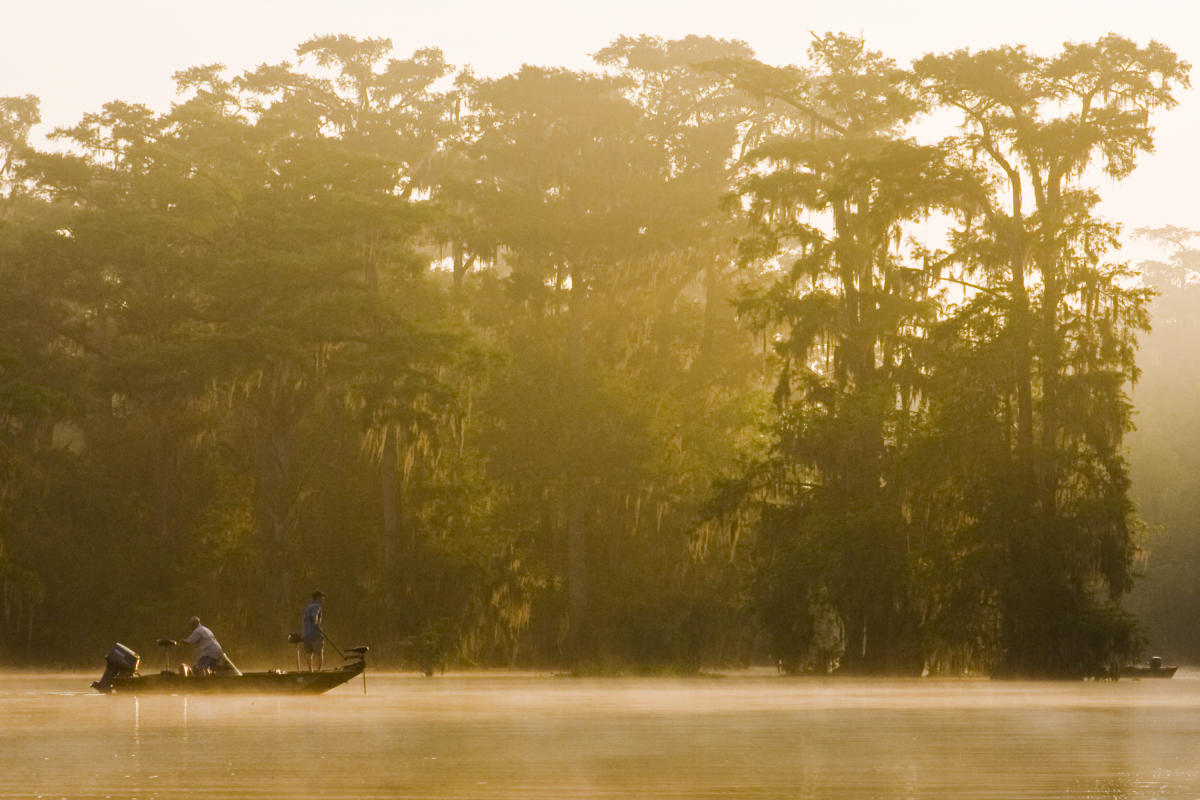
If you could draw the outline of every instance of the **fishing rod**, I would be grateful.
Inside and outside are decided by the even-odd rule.
[[[339,655],[344,659],[348,658],[341,649],[330,639],[323,629],[319,629],[324,640],[328,642]]]

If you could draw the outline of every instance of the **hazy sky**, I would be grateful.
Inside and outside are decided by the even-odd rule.
[[[579,67],[590,65],[589,55],[619,35],[646,33],[674,38],[692,33],[742,39],[770,64],[801,62],[811,31],[843,31],[864,35],[869,46],[904,62],[927,52],[1019,42],[1049,54],[1064,41],[1093,39],[1111,31],[1139,40],[1159,39],[1194,64],[1200,63],[1200,5],[1182,0],[1014,0],[986,4],[963,0],[886,1],[876,0],[685,2],[678,0],[519,0],[510,3],[475,0],[314,0],[211,0],[11,0],[0,13],[0,95],[35,94],[41,98],[46,124],[65,125],[114,98],[167,108],[172,98],[172,72],[193,65],[220,62],[238,70],[290,58],[295,45],[315,34],[336,33],[389,37],[401,56],[423,46],[439,46],[454,65],[472,64],[478,74],[500,76],[526,63]],[[1171,222],[1200,228],[1200,213],[1190,200],[1200,167],[1196,136],[1200,129],[1200,92],[1187,92],[1178,108],[1159,117],[1158,148],[1122,186],[1106,192],[1105,213],[1132,226]]]

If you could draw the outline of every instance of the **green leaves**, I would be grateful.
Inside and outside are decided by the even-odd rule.
[[[774,337],[778,366],[775,489],[793,535],[772,537],[769,558],[788,568],[768,581],[762,601],[770,609],[798,584],[813,603],[829,604],[853,633],[843,663],[850,668],[889,669],[923,647],[927,653],[969,650],[996,670],[1101,674],[1133,641],[1126,619],[1107,605],[1128,590],[1133,517],[1120,441],[1130,428],[1127,386],[1136,377],[1135,342],[1147,323],[1147,292],[1132,287],[1127,267],[1106,260],[1117,245],[1117,228],[1094,214],[1098,196],[1083,182],[1094,164],[1120,179],[1152,145],[1151,111],[1172,106],[1176,89],[1187,85],[1187,66],[1155,42],[1143,47],[1114,35],[1043,58],[1020,46],[925,56],[906,72],[850,37],[817,37],[808,68],[725,65],[725,75],[758,97],[771,98],[764,119],[783,101],[793,122],[747,151],[738,183],[742,208],[758,229],[742,252],[783,262],[773,285],[744,299],[741,308]],[[1036,633],[1031,613],[1065,628],[1095,617],[1097,642],[1080,661]],[[906,125],[928,107],[957,114],[961,134],[932,147],[903,138]],[[907,253],[901,243],[930,215],[949,225],[948,251],[935,254],[920,244]],[[812,658],[811,628],[775,644],[801,663]],[[1029,534],[1011,538],[997,534],[1016,516]],[[873,580],[855,573],[860,564],[887,564]],[[1019,571],[1031,563],[1049,564],[1033,582]],[[881,638],[880,631],[907,630],[912,638]],[[1062,616],[1042,602],[1056,591]],[[961,287],[962,299],[952,304],[946,286]],[[929,450],[953,454],[949,460],[918,455]],[[982,627],[999,631],[993,640],[977,638]]]
[[[394,58],[388,39],[319,35],[297,46],[295,60],[234,74],[214,63],[177,72],[178,103],[166,112],[115,101],[55,134],[62,152],[37,152],[27,141],[38,114],[33,98],[0,98],[0,459],[4,566],[48,621],[40,646],[126,618],[143,633],[185,601],[223,608],[232,639],[273,635],[300,585],[317,581],[346,600],[345,617],[381,644],[436,639],[434,661],[455,649],[462,660],[697,665],[773,655],[792,668],[917,672],[923,667],[1095,673],[1133,641],[1127,619],[1111,604],[1128,589],[1133,518],[1121,445],[1132,413],[1126,393],[1150,297],[1111,256],[1119,229],[1096,215],[1095,169],[1123,178],[1153,144],[1152,114],[1173,105],[1189,68],[1164,47],[1110,36],[1043,57],[1018,46],[926,56],[907,70],[853,35],[814,35],[803,66],[757,63],[745,42],[624,36],[596,53],[597,72],[531,67],[489,81],[453,68],[436,48]],[[933,144],[913,137],[927,112],[957,116],[958,134]],[[1196,266],[1181,253],[1162,277],[1183,290]],[[97,543],[95,565],[69,557],[82,540]],[[73,595],[104,598],[95,608],[73,608]],[[100,577],[120,582],[119,597],[101,592]]]

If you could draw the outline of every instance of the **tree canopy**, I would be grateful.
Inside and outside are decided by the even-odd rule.
[[[485,80],[427,48],[399,58],[387,39],[321,35],[297,46],[294,60],[235,74],[216,63],[177,72],[178,101],[166,112],[115,100],[35,145],[37,99],[0,99],[0,659],[78,662],[120,638],[139,647],[201,613],[230,648],[276,658],[310,590],[324,589],[334,627],[373,642],[384,661],[432,670],[447,663],[684,670],[769,660],[789,671],[1102,675],[1137,653],[1138,629],[1120,599],[1131,590],[1140,545],[1125,443],[1152,293],[1114,256],[1121,227],[1097,214],[1096,170],[1123,179],[1153,145],[1152,119],[1187,85],[1188,66],[1162,45],[1109,36],[1044,57],[1018,46],[927,55],[906,68],[851,35],[821,34],[798,66],[764,65],[742,41],[622,37],[596,53],[593,71],[531,67]],[[1146,270],[1180,291],[1191,284],[1180,257]],[[917,134],[929,114],[954,121],[939,141]]]

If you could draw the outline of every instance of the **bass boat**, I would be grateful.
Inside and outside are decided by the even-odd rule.
[[[99,692],[109,694],[165,693],[170,694],[197,693],[322,694],[363,674],[365,692],[366,654],[370,648],[363,646],[348,649],[343,655],[347,663],[337,668],[314,671],[286,671],[277,669],[259,672],[241,672],[227,658],[223,668],[209,674],[195,674],[184,664],[173,670],[169,666],[157,673],[144,674],[140,672],[141,659],[137,652],[118,642],[107,654],[105,672],[101,678],[90,685]],[[165,648],[176,644],[171,640],[159,640],[159,644]]]
[[[1164,666],[1161,657],[1154,656],[1150,660],[1148,666],[1132,665],[1122,667],[1120,673],[1121,677],[1134,678],[1170,678],[1177,672],[1178,666]]]

